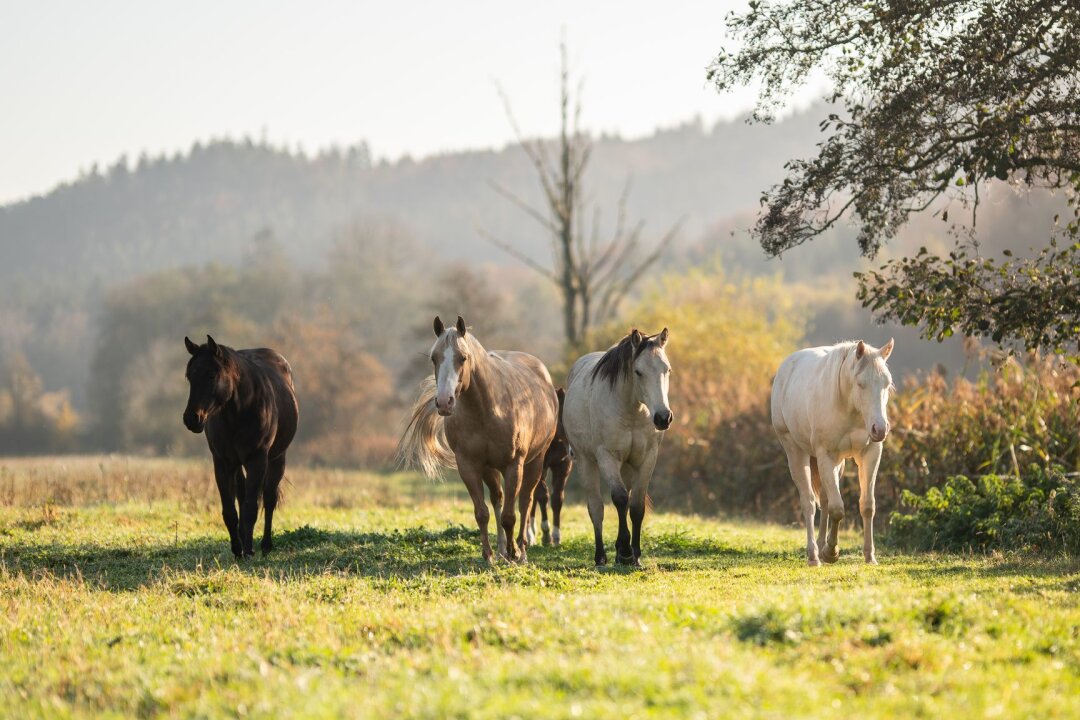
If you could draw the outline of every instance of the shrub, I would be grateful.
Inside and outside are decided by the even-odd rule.
[[[1074,474],[1066,475],[1057,467],[1046,470],[1033,463],[1022,478],[986,474],[974,481],[963,475],[951,476],[941,488],[931,488],[921,495],[904,490],[902,504],[912,512],[893,512],[890,537],[903,546],[922,549],[959,550],[1026,550],[1075,553],[1080,552],[1080,479]]]
[[[894,399],[891,417],[895,430],[886,444],[878,486],[879,506],[886,510],[896,508],[905,490],[921,494],[950,476],[1019,475],[1022,468],[1034,462],[1045,470],[1057,465],[1069,472],[1080,471],[1080,368],[1055,358],[1031,357],[1022,363],[1010,358],[995,372],[983,372],[975,382],[959,378],[950,383],[940,372],[907,382]]]

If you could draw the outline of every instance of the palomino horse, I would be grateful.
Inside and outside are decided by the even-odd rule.
[[[544,461],[544,471],[534,493],[534,501],[530,514],[526,532],[527,541],[531,545],[535,543],[536,535],[536,513],[539,508],[541,516],[542,541],[544,545],[552,545],[559,546],[561,541],[560,528],[561,511],[565,495],[565,487],[573,466],[573,453],[566,435],[562,419],[562,411],[565,399],[565,391],[561,388],[557,388],[557,395],[559,402],[559,417],[556,435],[546,453]],[[552,513],[552,525],[548,524],[547,506],[550,498]],[[551,488],[550,493],[546,483],[547,470],[551,470]]]
[[[253,556],[253,532],[261,500],[264,510],[264,532],[260,547],[265,555],[272,549],[272,519],[279,497],[280,482],[284,475],[287,449],[297,430],[298,410],[289,363],[280,354],[267,348],[235,350],[218,344],[208,335],[207,344],[199,346],[185,336],[185,344],[191,356],[186,373],[190,386],[189,400],[183,415],[184,425],[195,434],[205,430],[214,465],[215,476],[221,500],[223,520],[229,532],[232,552],[237,558]]]
[[[487,532],[489,516],[482,488],[487,485],[495,515],[499,519],[498,550],[510,560],[526,560],[525,524],[535,488],[543,471],[544,456],[556,433],[558,402],[549,373],[540,360],[522,352],[488,352],[466,328],[465,321],[459,316],[455,327],[446,328],[437,316],[434,321],[435,343],[430,353],[435,375],[426,380],[398,449],[399,462],[421,468],[429,477],[437,477],[440,466],[456,467],[474,503],[475,516],[480,532],[483,558],[494,559]],[[515,544],[506,542],[515,535],[515,500],[519,506],[522,520]]]
[[[839,483],[846,458],[853,458],[857,464],[860,489],[859,505],[863,523],[863,552],[866,563],[876,563],[873,533],[875,506],[874,489],[884,440],[890,431],[886,407],[894,387],[886,362],[895,345],[891,338],[879,351],[861,341],[800,350],[787,357],[781,365],[773,382],[771,404],[772,424],[786,453],[791,476],[799,492],[801,509],[807,532],[807,556],[810,567],[838,560],[837,533],[845,514]],[[823,512],[817,543],[814,539],[815,505],[821,505]]]
[[[605,481],[619,515],[619,528],[616,544],[616,562],[640,566],[640,533],[645,511],[648,486],[652,478],[662,434],[671,424],[673,416],[668,403],[670,366],[664,349],[670,335],[666,329],[654,336],[644,336],[636,329],[607,351],[590,353],[576,361],[569,374],[563,421],[586,487],[588,508],[594,529],[596,566],[608,563],[602,533],[604,503],[600,488],[600,478]],[[634,528],[632,535],[627,526],[627,508]]]

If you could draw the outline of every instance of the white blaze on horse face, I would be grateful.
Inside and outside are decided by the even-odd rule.
[[[436,344],[436,349],[440,344],[444,344],[441,360],[436,367],[436,396],[435,400],[437,409],[440,415],[447,416],[452,414],[456,401],[456,395],[460,380],[460,369],[455,361],[456,355],[453,338],[444,343],[441,338]]]
[[[646,406],[657,430],[666,430],[670,425],[673,418],[668,401],[669,380],[671,367],[663,348],[647,349],[639,355],[634,364],[635,380],[639,400]]]
[[[887,436],[890,429],[887,410],[891,391],[893,387],[891,375],[879,351],[871,351],[857,362],[853,392],[854,406],[863,417],[867,433],[871,442],[882,442]]]

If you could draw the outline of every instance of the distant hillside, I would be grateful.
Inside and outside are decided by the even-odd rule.
[[[325,251],[334,228],[359,216],[392,216],[403,222],[421,242],[446,257],[503,262],[506,258],[476,233],[477,223],[540,254],[543,240],[529,220],[489,187],[494,181],[526,198],[539,200],[533,170],[519,148],[459,153],[373,166],[364,146],[311,157],[248,141],[219,141],[194,146],[186,155],[122,161],[103,171],[96,170],[41,197],[0,208],[0,279],[34,284],[53,277],[83,285],[117,280],[148,270],[215,260],[235,262],[256,233],[269,228],[294,260],[309,260]],[[755,204],[758,192],[781,176],[783,161],[809,148],[816,130],[810,117],[798,116],[772,127],[752,127],[734,121],[708,130],[692,123],[635,141],[598,138],[588,187],[611,217],[614,201],[628,177],[632,179],[631,213],[658,234],[679,217],[687,216],[687,236],[694,237],[714,220]]]

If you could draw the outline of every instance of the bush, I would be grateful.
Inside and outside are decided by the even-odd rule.
[[[897,508],[904,490],[922,494],[950,476],[1019,475],[1022,468],[1034,463],[1046,470],[1057,465],[1069,472],[1080,471],[1080,401],[1080,368],[1055,358],[1030,357],[1022,363],[1010,358],[995,372],[985,372],[974,382],[959,378],[951,383],[939,372],[906,383],[894,399],[890,418],[896,431],[887,440],[878,483],[879,508],[886,511]]]
[[[941,488],[931,488],[921,495],[905,490],[901,505],[911,509],[910,514],[899,511],[892,513],[890,537],[899,544],[911,548],[945,550],[1023,550],[1080,553],[1080,479],[1074,474],[1066,475],[1057,467],[1046,470],[1033,463],[1023,478],[986,474],[974,481],[963,475],[951,476]]]

